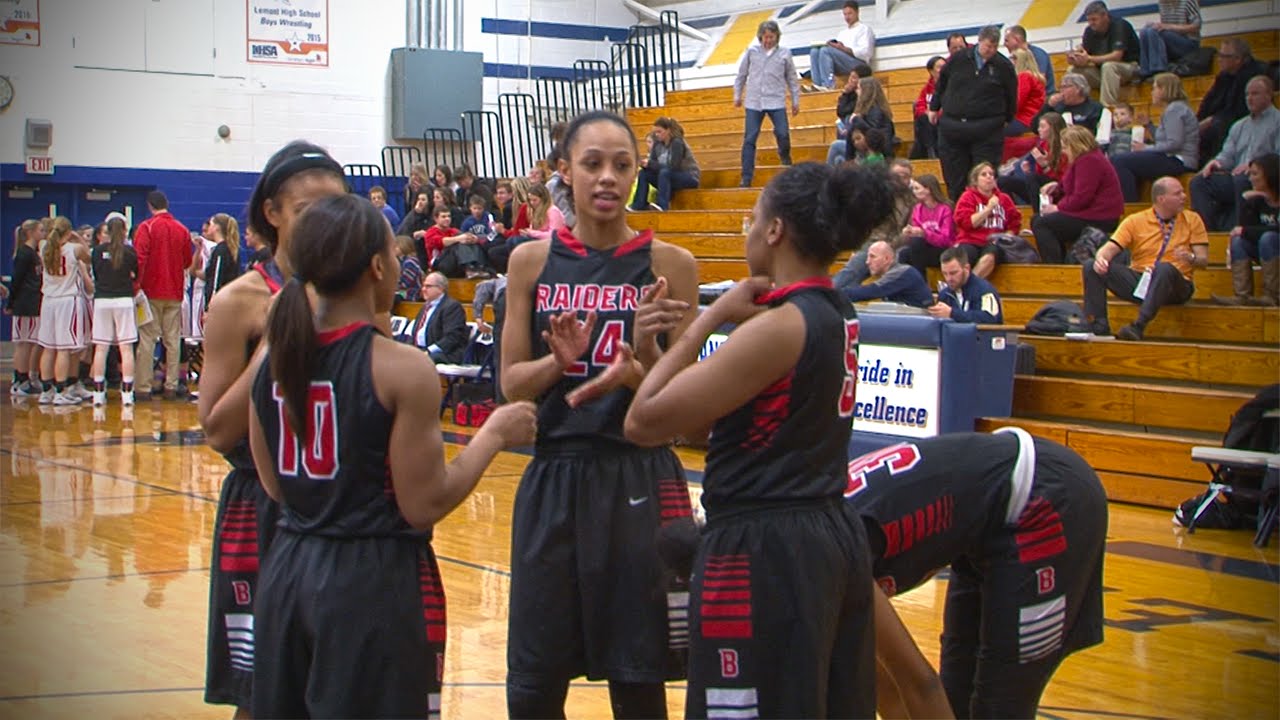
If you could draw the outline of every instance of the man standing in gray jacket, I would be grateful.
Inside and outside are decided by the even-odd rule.
[[[786,107],[787,94],[791,96],[791,115],[798,115],[800,90],[799,80],[790,51],[777,45],[781,35],[778,24],[771,19],[759,24],[757,36],[759,43],[748,48],[741,61],[734,86],[734,107],[746,107],[744,138],[741,157],[742,168],[741,187],[750,187],[754,175],[756,142],[766,114],[771,121],[782,166],[791,164],[789,129]]]

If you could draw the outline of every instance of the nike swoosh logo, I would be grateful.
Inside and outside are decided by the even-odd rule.
[[[631,506],[638,506],[644,503],[648,500],[648,496],[638,497],[640,498],[629,497],[628,501]]]

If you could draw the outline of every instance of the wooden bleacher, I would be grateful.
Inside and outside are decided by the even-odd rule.
[[[1280,308],[1218,307],[1207,302],[1210,294],[1231,294],[1231,279],[1225,267],[1226,233],[1210,234],[1210,268],[1196,273],[1196,295],[1187,306],[1165,308],[1148,328],[1144,342],[1078,341],[1055,337],[1022,337],[1037,350],[1037,374],[1016,377],[1012,418],[982,418],[977,430],[1012,424],[1073,447],[1100,473],[1111,499],[1170,508],[1202,490],[1207,479],[1204,467],[1190,460],[1191,446],[1219,442],[1231,413],[1261,386],[1280,379]],[[742,220],[752,209],[760,189],[780,170],[770,127],[760,133],[753,188],[738,189],[743,111],[732,106],[730,87],[669,92],[666,107],[628,110],[628,120],[639,135],[648,130],[655,118],[666,114],[680,120],[702,169],[701,189],[678,192],[671,211],[635,213],[627,218],[635,229],[652,229],[663,239],[689,249],[698,260],[700,282],[743,278],[748,273],[743,255]],[[1004,298],[1006,322],[1022,324],[1050,299],[1082,299],[1080,266],[1004,265],[990,277]],[[835,139],[833,124],[837,92],[802,94],[800,115],[790,118],[794,161],[825,160],[828,144]],[[926,75],[922,68],[877,73],[887,88],[904,154],[912,139],[911,106]],[[1244,34],[1258,58],[1271,60],[1280,55],[1277,32]],[[1138,306],[1111,297],[1110,319],[1113,330],[1133,319]],[[1122,94],[1140,113],[1149,112],[1150,84],[1123,87]],[[1197,106],[1213,77],[1183,79],[1193,106]],[[476,281],[452,280],[451,294],[469,306]],[[942,175],[937,160],[913,161],[914,173]],[[1058,78],[1066,67],[1063,55],[1053,55]],[[1031,208],[1023,208],[1024,228],[1029,226]],[[1142,203],[1125,208],[1130,213],[1150,205]],[[842,256],[831,268],[836,271],[848,256]]]

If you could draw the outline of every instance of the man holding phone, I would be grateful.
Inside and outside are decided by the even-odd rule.
[[[847,27],[824,45],[813,48],[810,53],[811,67],[811,79],[815,87],[829,89],[834,88],[834,73],[848,74],[861,65],[870,68],[875,46],[875,37],[871,28],[859,22],[859,8],[856,0],[846,0],[842,10]]]

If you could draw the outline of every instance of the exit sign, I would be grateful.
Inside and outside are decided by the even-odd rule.
[[[54,162],[52,156],[28,156],[26,159],[26,174],[50,175],[54,175]]]

